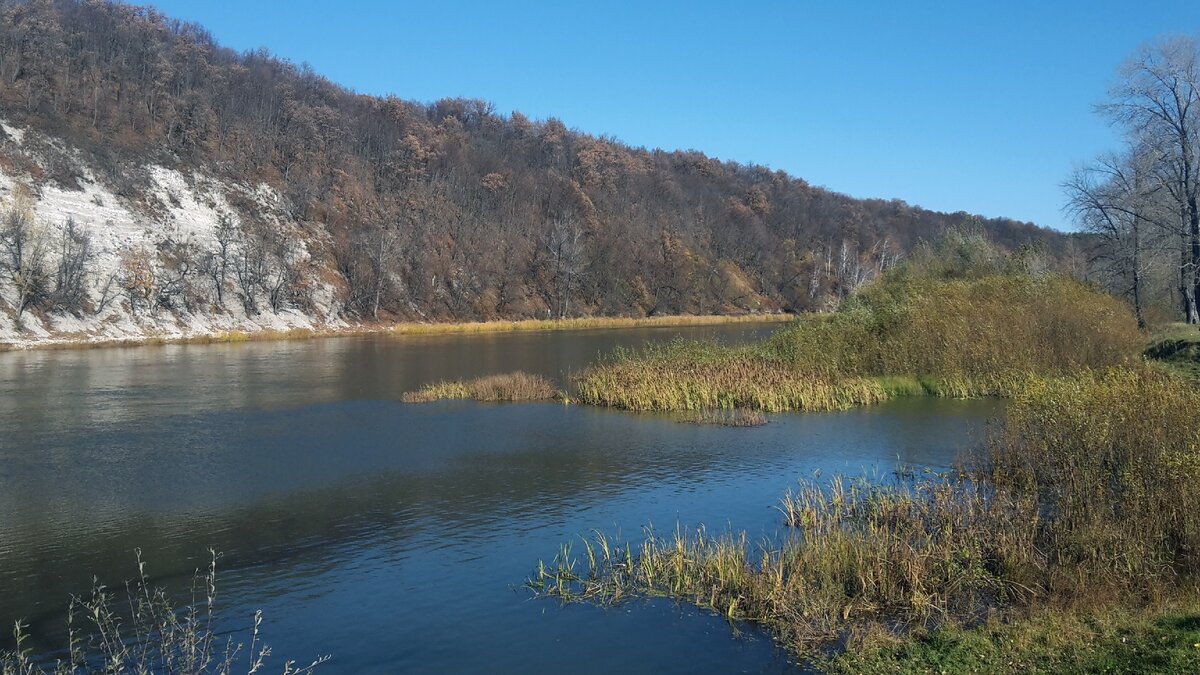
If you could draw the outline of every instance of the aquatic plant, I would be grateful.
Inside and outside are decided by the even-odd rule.
[[[72,598],[67,612],[68,640],[65,657],[51,664],[35,661],[26,645],[29,638],[24,624],[18,621],[14,627],[15,650],[0,653],[0,675],[60,675],[138,673],[175,673],[181,675],[229,674],[236,668],[252,673],[264,671],[272,651],[262,640],[262,611],[255,612],[249,645],[234,641],[217,629],[216,616],[218,553],[211,551],[208,567],[194,576],[190,601],[182,605],[174,603],[163,588],[151,586],[145,564],[138,549],[136,556],[138,575],[117,592],[95,580],[90,596]],[[295,661],[284,661],[281,672],[285,675],[310,674],[331,657],[319,656],[306,666],[297,667]]]
[[[1195,598],[1200,577],[1200,437],[1200,391],[1178,378],[1146,369],[1115,369],[1064,378],[1030,378],[1022,385],[987,450],[957,472],[942,476],[899,472],[897,481],[883,483],[857,479],[805,480],[778,505],[790,532],[780,538],[752,544],[744,532],[711,536],[702,528],[661,537],[650,531],[642,542],[615,543],[598,534],[583,542],[585,556],[566,546],[550,564],[541,564],[527,583],[537,594],[572,601],[612,602],[631,597],[664,596],[687,601],[734,619],[758,622],[800,655],[831,644],[861,645],[868,636],[901,635],[958,625],[969,626],[998,611],[1013,616],[1054,607],[1101,608],[1113,603],[1134,606],[1173,597]]]
[[[550,400],[559,397],[560,393],[550,380],[540,375],[535,375],[519,371],[511,373],[485,376],[470,380],[444,381],[428,384],[416,391],[403,394],[402,401],[409,403],[431,402],[441,400],[466,399],[487,402],[508,402]]]

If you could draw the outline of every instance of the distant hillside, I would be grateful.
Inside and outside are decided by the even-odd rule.
[[[485,101],[453,99],[427,104],[355,94],[312,72],[259,51],[241,54],[219,46],[205,30],[146,9],[95,0],[0,0],[0,198],[5,219],[0,241],[1,338],[69,332],[94,336],[387,319],[452,320],[587,315],[636,315],[826,309],[914,245],[948,227],[979,226],[1006,248],[1035,244],[1060,257],[1068,238],[1028,223],[928,211],[897,201],[851,199],[764,167],[717,161],[696,151],[645,150],[570,130],[562,122],[499,114]],[[20,239],[44,242],[41,261],[20,260],[12,255]]]

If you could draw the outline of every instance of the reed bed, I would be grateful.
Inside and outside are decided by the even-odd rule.
[[[68,639],[64,657],[52,664],[34,660],[26,646],[28,639],[24,624],[18,622],[14,628],[15,650],[0,653],[0,675],[74,675],[132,673],[174,673],[180,675],[223,675],[237,671],[264,672],[272,655],[271,650],[262,640],[262,612],[255,612],[248,645],[238,642],[217,627],[217,554],[212,551],[208,567],[194,575],[190,602],[180,605],[174,603],[164,589],[150,585],[141,552],[136,551],[137,577],[119,590],[113,590],[96,581],[90,595],[72,598],[67,613]],[[298,667],[295,661],[283,661],[278,671],[286,675],[309,675],[331,657],[320,655],[306,666]]]
[[[510,402],[551,400],[562,396],[549,379],[542,376],[517,371],[512,373],[485,376],[470,380],[443,381],[429,384],[416,391],[403,394],[402,401],[409,403],[420,403],[444,400],[472,400],[484,402]]]
[[[637,410],[682,411],[741,407],[770,412],[794,410],[825,411],[878,403],[900,396],[922,394],[952,397],[1011,396],[1020,391],[1031,375],[1057,375],[1134,363],[1143,338],[1129,310],[1118,300],[1067,278],[1020,275],[994,275],[971,279],[889,278],[867,288],[834,315],[797,320],[760,344],[735,347],[680,341],[636,351],[620,351],[582,373],[575,382],[581,402]]]
[[[1016,394],[1000,430],[970,467],[944,476],[904,474],[889,483],[844,479],[804,481],[778,504],[789,532],[778,539],[752,543],[743,532],[710,536],[704,529],[661,537],[650,531],[641,543],[616,543],[597,533],[582,542],[582,550],[564,547],[551,564],[540,564],[527,583],[537,594],[567,601],[614,602],[633,597],[668,597],[690,602],[730,618],[760,623],[799,655],[809,656],[833,644],[862,649],[874,636],[903,636],[975,624],[999,613],[1010,617],[1053,608],[1094,609],[1116,605],[1135,606],[1178,597],[1195,599],[1200,578],[1200,415],[1200,391],[1181,380],[1146,368],[1091,372],[1070,378],[1030,378]]]

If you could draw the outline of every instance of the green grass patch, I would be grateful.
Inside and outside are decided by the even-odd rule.
[[[1200,672],[1200,605],[1187,605],[1131,611],[1113,607],[1099,613],[1055,611],[1010,621],[996,619],[972,628],[947,626],[903,641],[889,635],[875,637],[871,646],[844,652],[819,664],[829,673],[925,674],[956,673],[996,674],[1020,673],[1160,673],[1164,675]]]
[[[1200,383],[1200,330],[1195,326],[1181,323],[1168,325],[1157,331],[1143,353],[1150,361],[1195,383]]]

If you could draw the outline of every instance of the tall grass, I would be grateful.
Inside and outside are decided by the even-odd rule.
[[[222,637],[216,626],[217,578],[217,554],[212,552],[208,568],[194,576],[190,602],[177,606],[163,589],[149,584],[145,563],[137,551],[137,578],[117,592],[96,581],[90,595],[72,598],[67,613],[68,639],[64,657],[52,664],[35,660],[26,645],[29,638],[23,623],[17,622],[14,628],[15,651],[0,652],[0,675],[63,675],[137,673],[172,673],[180,675],[227,675],[235,670],[250,673],[263,672],[272,654],[271,649],[261,640],[262,612],[255,613],[249,644],[235,643],[231,637]],[[330,658],[322,655],[301,668],[293,661],[283,661],[281,672],[286,675],[310,674]]]
[[[689,410],[743,407],[771,412],[789,410],[836,410],[918,393],[958,397],[1016,394],[1030,375],[1065,375],[1081,369],[1104,368],[1134,362],[1143,339],[1129,310],[1118,300],[1065,277],[1007,274],[957,280],[896,274],[863,290],[834,315],[797,320],[760,344],[734,347],[679,341],[634,352],[622,351],[583,372],[576,384],[582,402],[638,410]]]
[[[543,376],[518,371],[513,373],[485,376],[469,380],[444,381],[428,384],[416,391],[403,394],[401,399],[409,404],[442,400],[467,399],[486,402],[511,402],[549,400],[561,396],[551,381]]]
[[[1200,392],[1178,379],[1146,369],[1116,369],[1069,378],[1030,378],[1011,403],[1002,428],[972,468],[948,476],[910,477],[882,484],[836,478],[828,482],[805,481],[779,503],[790,533],[776,541],[750,542],[744,533],[712,536],[702,530],[662,537],[650,533],[642,543],[617,544],[599,534],[583,543],[582,553],[565,547],[552,564],[541,564],[528,583],[537,593],[570,601],[611,602],[634,596],[665,596],[686,600],[734,619],[760,622],[800,655],[830,644],[860,645],[868,636],[974,623],[997,611],[1012,616],[1040,608],[1136,605],[1181,595],[1194,597],[1200,577],[1200,424]]]
[[[790,315],[780,314],[742,314],[738,315],[682,315],[643,317],[584,317],[557,319],[527,319],[511,321],[494,321],[443,323],[401,323],[388,327],[386,331],[394,335],[418,335],[472,333],[488,333],[636,328],[700,326],[746,323],[781,322],[790,320]]]
[[[790,314],[742,314],[738,315],[677,315],[634,318],[630,317],[584,317],[563,319],[467,322],[410,322],[377,324],[353,324],[346,326],[321,326],[312,328],[236,330],[190,335],[169,336],[155,335],[115,339],[97,339],[80,335],[66,335],[30,344],[0,343],[0,352],[22,349],[73,350],[104,348],[159,346],[182,344],[195,345],[312,339],[338,337],[382,336],[396,337],[459,334],[472,334],[637,328],[704,326],[747,323],[784,322],[792,319]]]

